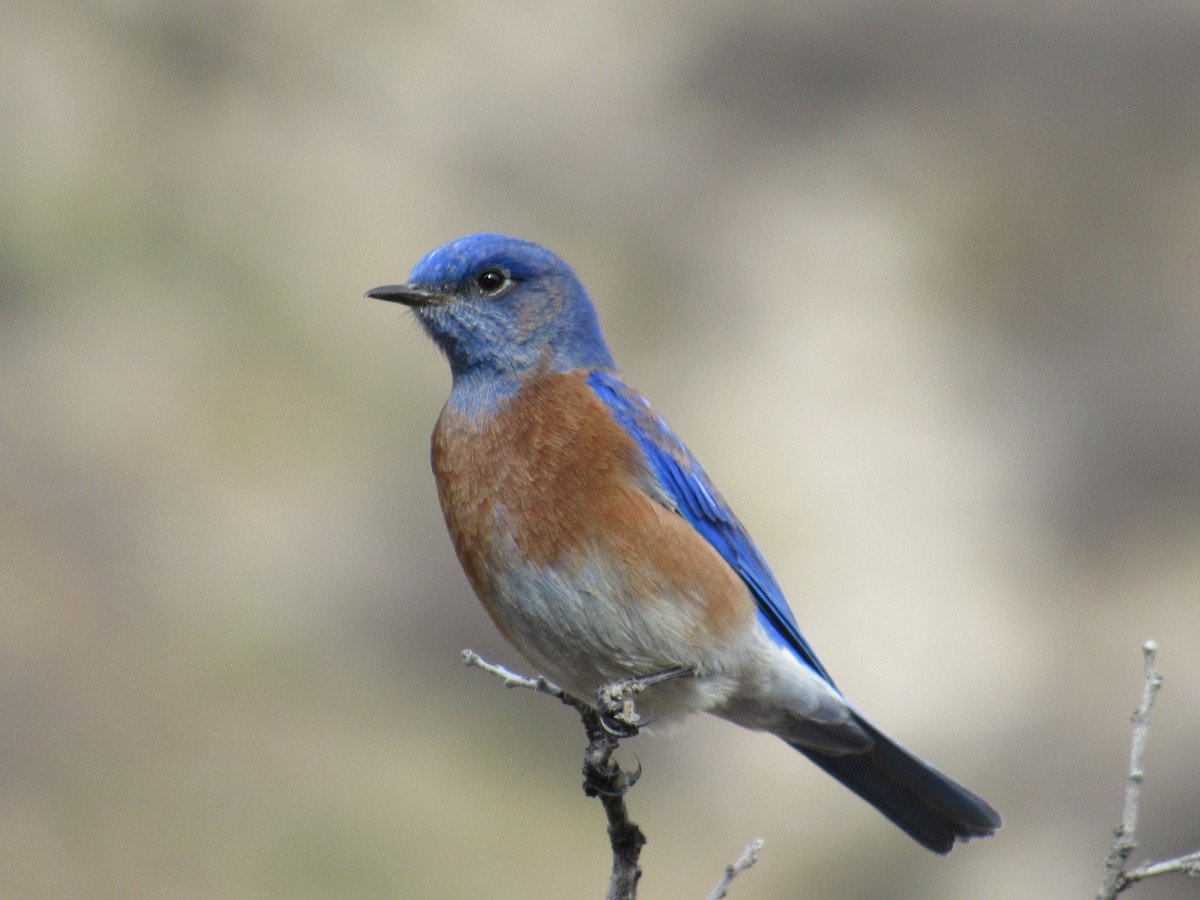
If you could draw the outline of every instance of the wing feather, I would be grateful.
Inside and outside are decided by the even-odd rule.
[[[726,561],[746,584],[755,600],[761,622],[775,640],[792,651],[832,687],[833,681],[802,634],[778,583],[759,550],[693,455],[643,398],[611,372],[598,370],[589,375],[588,384],[610,411],[618,424],[634,438],[645,457],[650,480],[644,487],[654,499],[681,515]]]

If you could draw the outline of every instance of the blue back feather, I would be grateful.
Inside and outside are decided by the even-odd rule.
[[[758,607],[760,621],[774,640],[790,650],[833,687],[833,681],[800,631],[781,589],[765,560],[741,524],[722,498],[696,459],[643,398],[626,385],[613,372],[596,370],[589,375],[588,384],[612,413],[616,422],[637,442],[656,478],[656,486],[669,502],[726,561],[748,586]]]

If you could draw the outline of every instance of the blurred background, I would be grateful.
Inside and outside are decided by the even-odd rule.
[[[797,3],[185,2],[12,0],[0,38],[0,895],[16,898],[556,898],[601,896],[609,867],[601,810],[579,792],[582,732],[573,713],[460,666],[462,646],[520,668],[470,594],[444,533],[428,464],[428,435],[448,389],[447,366],[401,308],[361,298],[368,287],[400,280],[428,249],[467,232],[497,229],[550,244],[589,285],[623,370],[689,442],[771,560],[805,630],[841,686],[881,726],[991,801],[1007,820],[1001,835],[936,859],[778,741],[708,720],[627,745],[646,770],[631,807],[647,835],[643,898],[702,898],[750,838],[767,840],[760,864],[734,884],[734,898],[1011,898],[1093,897],[1120,808],[1144,639],[1158,638],[1165,681],[1151,735],[1138,860],[1200,847],[1200,8],[1194,3],[818,0]],[[1178,876],[1132,890],[1139,899],[1195,897],[1195,882]]]

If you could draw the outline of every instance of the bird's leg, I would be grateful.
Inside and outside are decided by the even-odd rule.
[[[650,723],[638,714],[635,707],[635,696],[647,688],[680,678],[695,676],[695,670],[687,667],[679,667],[645,675],[622,679],[604,684],[597,692],[597,710],[602,727],[615,737],[622,738],[632,737],[638,733],[639,728]]]

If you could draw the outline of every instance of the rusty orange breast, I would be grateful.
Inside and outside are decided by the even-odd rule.
[[[547,374],[533,379],[498,411],[479,424],[448,406],[440,416],[433,436],[432,459],[442,508],[459,559],[473,588],[502,631],[509,633],[493,602],[497,571],[514,563],[500,548],[511,547],[521,564],[571,572],[589,564],[620,575],[612,579],[613,600],[626,603],[685,603],[699,635],[720,636],[746,624],[754,612],[754,603],[741,579],[683,517],[652,499],[640,486],[650,475],[637,443],[616,422],[586,382],[584,372]]]

